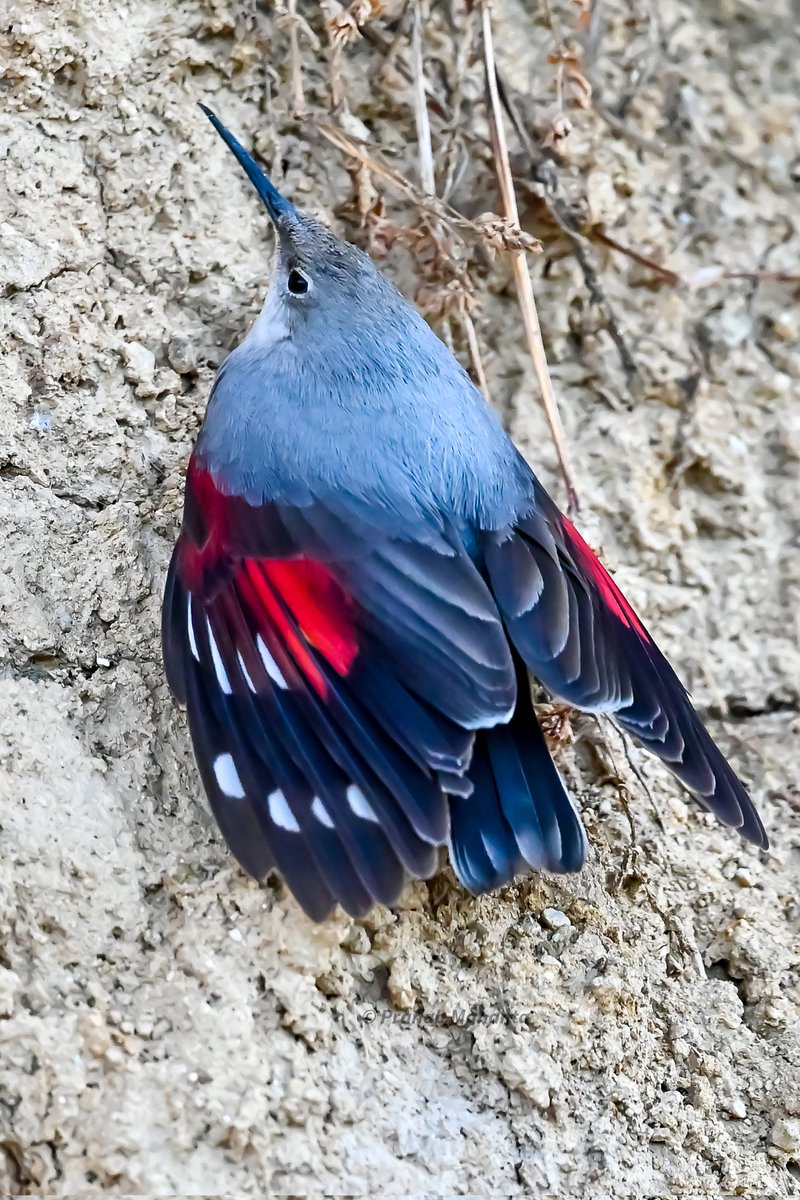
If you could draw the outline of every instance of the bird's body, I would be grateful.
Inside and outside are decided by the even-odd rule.
[[[357,309],[336,314],[334,328],[316,327],[303,315],[302,339],[298,341],[285,317],[269,299],[249,335],[224,363],[215,385],[196,453],[199,459],[212,462],[216,471],[226,473],[237,493],[256,504],[264,500],[303,504],[311,498],[363,505],[368,512],[384,514],[402,532],[407,523],[460,519],[471,525],[507,524],[526,505],[529,472],[519,454],[457,360],[416,311],[362,253],[348,246],[347,271],[359,272],[362,295]]]
[[[585,709],[608,712],[674,770],[720,818],[763,847],[766,837],[749,797],[694,713],[687,694],[605,569],[551,500],[451,353],[368,258],[286,203],[228,132],[211,117],[263,196],[282,246],[263,312],[219,373],[187,475],[185,522],[171,563],[164,604],[163,641],[168,679],[185,704],[201,774],[222,831],[237,858],[257,878],[276,866],[307,913],[320,920],[337,901],[353,914],[396,900],[408,876],[427,877],[436,867],[438,846],[447,844],[458,877],[476,892],[498,886],[529,865],[559,871],[579,869],[586,850],[581,820],[548,753],[530,700],[528,669],[556,696]]]

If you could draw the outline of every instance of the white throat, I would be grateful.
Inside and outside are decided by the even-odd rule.
[[[246,337],[244,341],[263,350],[291,337],[291,331],[286,304],[282,302],[277,293],[271,289],[267,293],[263,307]]]

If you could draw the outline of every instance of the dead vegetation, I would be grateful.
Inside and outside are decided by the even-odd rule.
[[[615,60],[619,97],[610,101],[601,82],[607,14],[605,0],[543,0],[538,19],[546,33],[534,83],[539,105],[533,121],[523,113],[531,104],[510,85],[493,46],[491,0],[449,0],[444,4],[415,0],[355,0],[346,7],[337,0],[321,0],[319,15],[298,16],[296,0],[285,0],[285,11],[275,24],[289,33],[289,117],[305,118],[306,133],[334,145],[352,179],[352,193],[339,210],[358,219],[353,232],[379,260],[401,246],[414,264],[415,302],[454,348],[464,347],[474,381],[490,399],[486,369],[474,322],[497,252],[510,259],[522,326],[565,487],[567,508],[578,508],[578,489],[569,464],[569,449],[547,359],[527,256],[545,249],[548,257],[571,254],[583,275],[588,302],[618,354],[629,399],[635,402],[647,385],[647,364],[638,360],[603,284],[604,271],[616,269],[612,252],[643,269],[643,285],[696,291],[732,280],[800,285],[800,275],[792,269],[735,270],[711,261],[688,273],[670,267],[666,248],[643,251],[607,228],[607,218],[575,180],[567,144],[577,115],[601,119],[644,156],[664,154],[665,145],[638,129],[631,114],[640,89],[646,84],[663,35],[652,7],[630,8],[630,44]],[[384,122],[392,112],[403,125],[411,113],[416,137],[417,177],[411,178],[380,149],[380,139],[352,109],[370,109],[363,96],[365,81]],[[327,101],[307,116],[300,36],[317,53],[328,40]],[[471,182],[468,204],[461,203],[467,177]],[[516,143],[510,154],[506,123]],[[362,93],[356,106],[349,97],[352,90]],[[406,202],[398,213],[393,196]],[[331,119],[318,115],[326,106]]]

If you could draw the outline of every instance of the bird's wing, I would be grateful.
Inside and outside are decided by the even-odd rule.
[[[699,719],[684,688],[622,592],[570,521],[559,510],[538,482],[534,481],[534,507],[512,530],[484,535],[484,552],[489,581],[512,641],[532,672],[552,694],[585,710],[609,713],[640,743],[661,758],[712,813],[760,847],[768,846],[764,828],[748,794]]]
[[[271,504],[255,507],[219,491],[211,475],[193,462],[188,475],[184,525],[171,562],[163,609],[163,648],[168,679],[175,695],[186,703],[191,734],[203,781],[224,836],[244,867],[258,878],[276,865],[308,914],[320,920],[337,901],[353,915],[396,899],[408,874],[425,877],[436,868],[436,847],[448,839],[448,809],[438,775],[461,777],[470,762],[474,730],[507,721],[515,705],[516,683],[509,645],[491,594],[457,538],[442,530],[408,539],[394,537],[353,514],[316,503],[302,508]]]

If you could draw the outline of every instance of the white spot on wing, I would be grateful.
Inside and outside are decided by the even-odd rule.
[[[196,661],[200,659],[193,626],[192,603],[192,596],[189,592],[187,606],[187,621],[189,641],[192,653]]]
[[[217,782],[222,792],[231,799],[243,799],[245,794],[236,766],[232,757],[228,752],[218,756],[214,761],[213,767]]]
[[[269,813],[272,820],[279,827],[290,832],[300,832],[300,827],[294,815],[288,805],[281,791],[277,790],[269,795],[268,800]]]
[[[215,670],[219,685],[224,694],[228,695],[232,694],[232,689],[217,645],[209,619],[206,616],[206,621],[210,647]]]
[[[323,825],[330,829],[334,829],[334,823],[329,814],[325,806],[319,797],[315,797],[311,807],[311,812]]]
[[[243,659],[241,653],[237,652],[237,657],[240,669],[248,687],[251,692],[256,693],[257,690],[248,672]]]
[[[349,805],[353,813],[361,819],[370,821],[374,823],[379,823],[379,819],[361,790],[355,785],[351,784],[348,788],[346,794]]]
[[[285,690],[288,686],[286,681],[274,659],[267,648],[260,634],[257,637],[257,647],[264,666],[271,679],[280,687]]]

